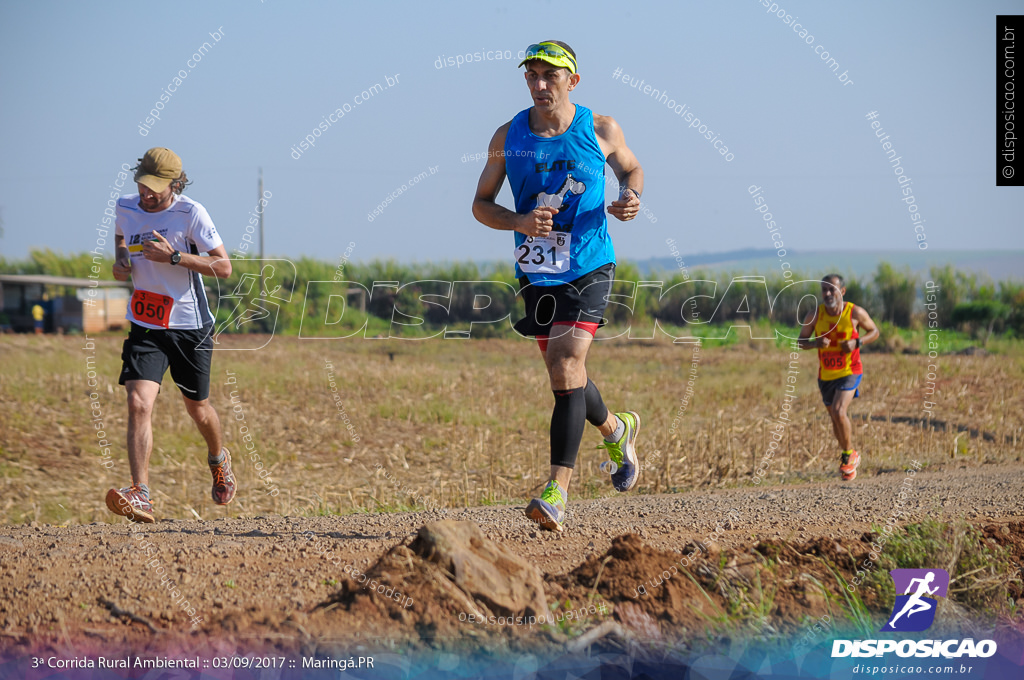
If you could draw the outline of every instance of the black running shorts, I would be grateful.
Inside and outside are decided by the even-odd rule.
[[[132,323],[129,335],[124,342],[122,353],[123,366],[118,383],[123,385],[130,380],[147,380],[162,384],[163,376],[169,366],[172,379],[186,398],[197,401],[208,399],[213,345],[211,324],[199,329],[151,329]]]
[[[818,378],[818,384],[822,397],[825,406],[831,406],[838,391],[854,391],[854,398],[859,397],[859,386],[862,380],[863,374],[855,374],[829,381],[824,381]]]
[[[603,316],[614,279],[615,263],[609,263],[598,268],[569,283],[551,286],[531,285],[527,277],[519,278],[520,294],[525,304],[526,316],[514,324],[515,331],[524,336],[548,336],[552,325],[556,323],[574,323],[597,324],[597,328],[608,323]]]

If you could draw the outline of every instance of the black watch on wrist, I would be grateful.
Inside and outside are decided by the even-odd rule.
[[[170,265],[176,265],[180,263],[181,257],[181,253],[176,250],[170,255]]]
[[[857,349],[861,348],[862,344],[861,338],[859,337],[857,338],[856,339],[856,345]]]

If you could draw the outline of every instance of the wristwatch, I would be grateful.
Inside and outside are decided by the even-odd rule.
[[[176,250],[170,255],[170,265],[176,265],[180,263],[181,257],[181,253]]]
[[[857,338],[856,339],[856,345],[857,349],[861,348],[862,344],[861,338],[859,337]]]

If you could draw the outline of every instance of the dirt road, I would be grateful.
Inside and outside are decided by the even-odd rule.
[[[383,636],[412,643],[438,636],[462,641],[467,645],[483,644],[492,627],[460,623],[458,604],[418,578],[413,558],[402,548],[383,566],[376,561],[390,549],[409,540],[424,523],[440,519],[471,520],[505,550],[540,568],[549,601],[602,602],[611,606],[602,617],[543,633],[553,642],[566,641],[615,611],[615,619],[655,637],[700,624],[682,616],[690,582],[675,578],[650,597],[636,599],[636,587],[704,540],[712,570],[727,561],[741,572],[753,546],[794,546],[796,553],[826,555],[851,577],[853,559],[867,551],[860,537],[874,525],[883,525],[904,493],[902,524],[930,517],[965,518],[1024,561],[1024,470],[1015,466],[949,467],[942,470],[894,471],[854,481],[767,488],[752,486],[708,492],[667,495],[618,495],[587,501],[571,501],[567,532],[558,535],[540,531],[523,519],[521,507],[497,506],[442,512],[306,517],[263,516],[212,521],[164,520],[151,525],[23,526],[0,528],[0,644],[7,653],[41,649],[174,649],[222,653],[210,645],[311,650]],[[771,616],[795,626],[806,616],[819,615],[826,603],[804,586],[788,600],[781,586]],[[372,597],[345,575],[345,565],[377,575],[403,597],[398,606]],[[785,574],[774,570],[771,578],[785,581]],[[721,525],[712,545],[705,539]]]

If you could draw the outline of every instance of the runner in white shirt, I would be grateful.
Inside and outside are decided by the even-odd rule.
[[[184,255],[213,251],[223,244],[206,209],[200,204],[185,196],[177,196],[172,193],[170,205],[159,212],[148,212],[140,207],[140,194],[126,195],[119,200],[117,208],[116,235],[124,241],[131,259],[131,279],[136,290],[158,293],[171,297],[170,314],[164,317],[165,308],[156,297],[148,309],[137,300],[130,304],[126,318],[146,328],[198,329],[213,322],[207,303],[200,272],[191,270],[180,262],[175,267],[165,261],[147,259],[144,252],[145,243],[157,237],[154,232],[165,239],[173,249]],[[209,269],[209,263],[203,261],[203,269]]]
[[[149,487],[149,464],[153,443],[151,416],[164,374],[170,367],[171,377],[182,392],[186,409],[208,445],[208,461],[213,477],[212,498],[217,504],[226,505],[234,497],[236,486],[231,469],[229,452],[222,445],[222,430],[216,410],[208,403],[213,322],[201,275],[227,278],[233,270],[222,242],[204,206],[180,194],[188,183],[179,157],[167,148],[152,148],[142,158],[134,176],[140,193],[120,198],[116,212],[116,252],[113,274],[118,281],[131,280],[135,289],[126,315],[132,326],[122,350],[123,366],[119,382],[126,386],[129,415],[128,432],[128,452],[132,483],[129,487],[107,491],[106,504],[112,512],[136,522],[155,522]]]

